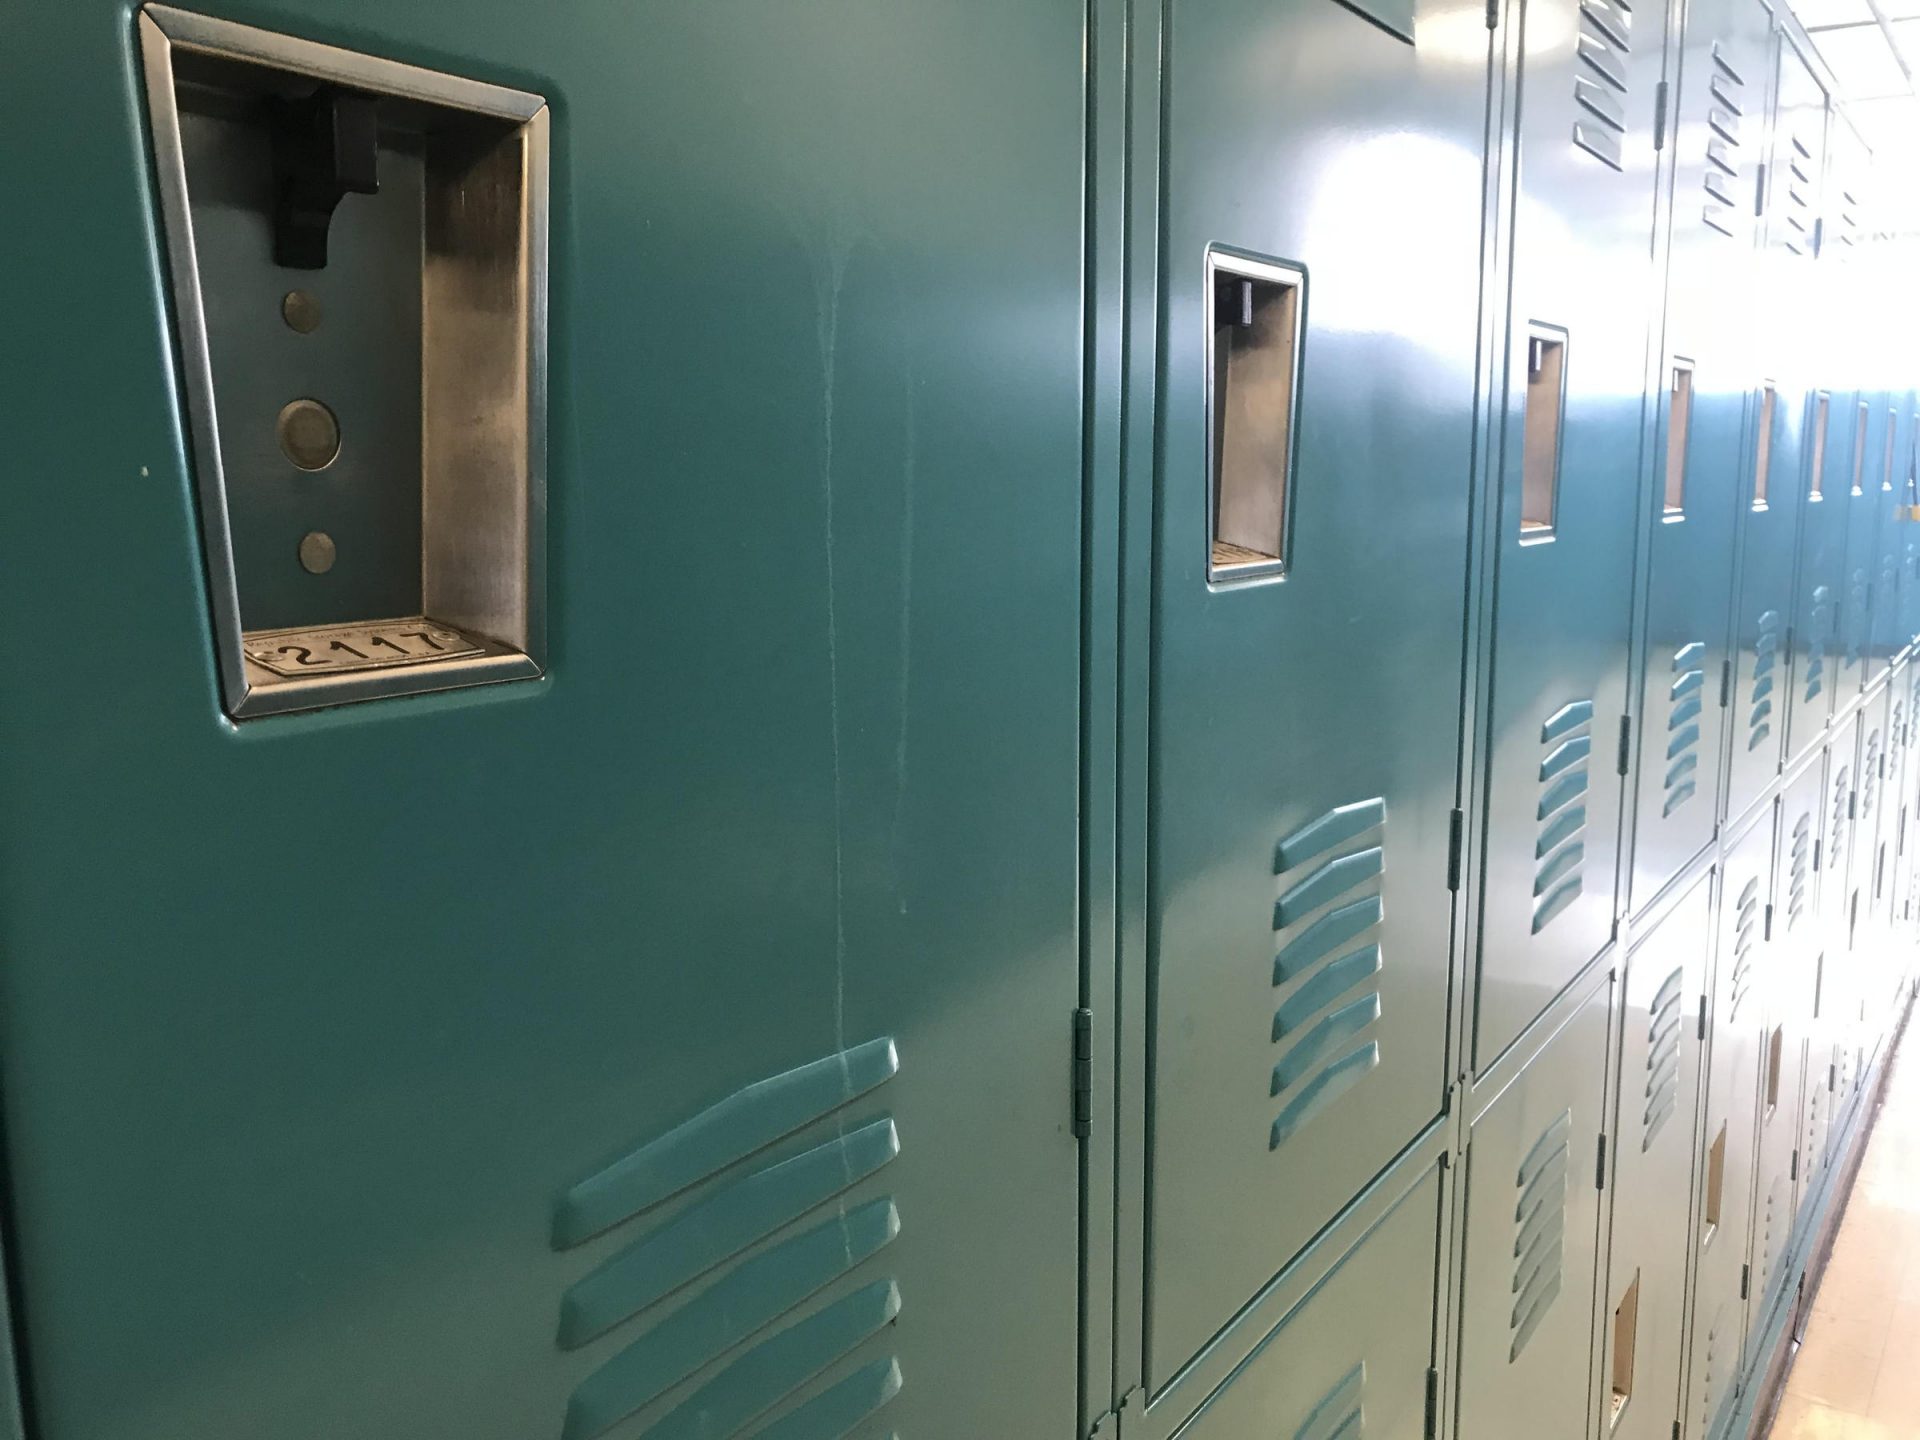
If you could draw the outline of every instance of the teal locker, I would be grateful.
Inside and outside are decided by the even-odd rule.
[[[1252,1435],[1287,1440],[1421,1440],[1430,1435],[1428,1373],[1435,1352],[1440,1206],[1445,1170],[1431,1165],[1299,1301],[1176,1435],[1177,1440],[1244,1440]]]
[[[1694,1198],[1696,1119],[1702,1071],[1706,974],[1713,938],[1713,875],[1704,873],[1629,955],[1623,986],[1617,1112],[1612,1126],[1611,1243],[1600,1340],[1601,1378],[1596,1398],[1604,1433],[1623,1440],[1670,1440],[1683,1413],[1682,1367],[1688,1331],[1689,1216]]]
[[[1588,992],[1471,1125],[1466,1165],[1457,1436],[1586,1435],[1593,1417],[1588,1407],[1600,1201],[1596,1166],[1605,1122],[1609,1017],[1613,984],[1610,978]]]
[[[28,1389],[41,1440],[338,1440],[339,1436],[678,1437],[696,1434],[1066,1436],[1076,1427],[1078,1171],[1063,1064],[1078,985],[1085,6],[1048,0],[569,8],[342,1],[238,9],[305,38],[544,99],[551,133],[545,678],[233,723],[222,714],[149,152],[134,16],[126,4],[90,0],[16,13],[1,63],[10,104],[62,119],[56,140],[5,157],[8,208],[48,219],[6,235],[14,322],[62,339],[7,367],[16,493],[0,573],[9,614],[52,613],[135,664],[8,630],[7,659],[37,679],[5,690],[3,1058],[12,1290],[35,1334]],[[327,269],[291,278],[335,321],[351,312]],[[248,312],[265,345],[302,339],[278,304]],[[327,583],[295,569],[297,527],[273,550],[292,584]],[[344,247],[368,196],[350,193],[331,219]]]
[[[1712,0],[1690,11],[1676,91],[1666,317],[1653,461],[1644,674],[1637,709],[1642,723],[1632,850],[1631,901],[1637,910],[1713,839],[1719,812],[1720,763],[1731,696],[1728,639],[1739,511],[1752,505],[1753,462],[1745,444],[1748,428],[1760,422],[1752,397],[1766,377],[1758,359],[1759,327],[1754,324],[1758,228],[1752,203],[1763,160],[1771,15],[1761,0]]]
[[[1620,746],[1628,699],[1627,659],[1638,482],[1641,478],[1647,325],[1653,295],[1654,119],[1663,70],[1664,16],[1657,8],[1632,15],[1614,0],[1530,0],[1508,8],[1509,87],[1525,91],[1510,134],[1517,171],[1511,205],[1511,310],[1502,354],[1498,501],[1493,519],[1490,690],[1484,724],[1485,844],[1473,1066],[1481,1074],[1608,943],[1613,927],[1621,786]],[[1579,42],[1542,48],[1525,41],[1540,26]]]
[[[1761,822],[1733,843],[1720,878],[1719,929],[1709,1007],[1702,1132],[1695,1163],[1700,1200],[1693,1239],[1695,1275],[1690,1322],[1689,1371],[1682,1417],[1688,1440],[1710,1437],[1736,1399],[1745,1357],[1749,1289],[1748,1252],[1756,1168],[1759,1083],[1763,1036],[1755,975],[1764,960],[1764,914],[1757,911],[1758,897],[1766,887],[1772,842],[1771,827]]]
[[[1168,176],[1152,680],[1149,964],[1152,978],[1147,1370],[1153,1389],[1172,1379],[1440,1110],[1448,1080],[1450,819],[1455,793],[1473,406],[1476,296],[1471,285],[1434,287],[1431,269],[1400,264],[1400,236],[1374,206],[1384,196],[1418,196],[1431,263],[1471,268],[1479,251],[1485,70],[1409,42],[1468,14],[1455,0],[1420,0],[1401,35],[1337,4],[1276,8],[1259,0],[1170,6],[1165,134]]]

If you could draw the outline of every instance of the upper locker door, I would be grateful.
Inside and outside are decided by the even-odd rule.
[[[1654,463],[1645,675],[1638,710],[1644,728],[1639,753],[1631,896],[1636,911],[1713,837],[1718,811],[1718,775],[1727,713],[1723,692],[1738,507],[1751,503],[1751,463],[1744,444],[1762,374],[1754,356],[1755,206],[1765,127],[1771,17],[1762,0],[1707,0],[1690,8],[1671,128],[1674,170],[1666,329]]]
[[[1175,1373],[1438,1113],[1447,1082],[1449,812],[1455,801],[1476,313],[1474,275],[1478,262],[1486,72],[1476,4],[1430,0],[1367,16],[1328,0],[1181,0],[1170,7],[1164,348],[1153,675],[1151,868],[1153,1013],[1148,1373],[1155,1387]],[[1421,263],[1408,263],[1407,227],[1422,234]]]
[[[1820,207],[1827,152],[1828,110],[1826,94],[1789,37],[1780,32],[1774,154],[1768,177],[1768,294],[1778,297],[1781,328],[1781,403],[1798,411],[1802,428],[1795,469],[1779,479],[1793,489],[1799,520],[1791,604],[1786,616],[1790,661],[1784,706],[1787,755],[1797,758],[1821,740],[1838,689],[1842,570],[1845,546],[1848,473],[1843,455],[1852,427],[1844,389],[1836,389],[1826,316],[1827,268],[1817,263]]]
[[[1891,573],[1881,582],[1881,544],[1890,539],[1892,490],[1889,478],[1892,439],[1888,398],[1882,391],[1871,343],[1875,283],[1864,222],[1872,156],[1843,113],[1835,111],[1829,122],[1830,153],[1821,236],[1826,299],[1823,309],[1828,338],[1823,357],[1836,386],[1835,405],[1843,403],[1844,447],[1838,454],[1845,482],[1846,536],[1840,595],[1840,688],[1834,703],[1845,704],[1886,667],[1872,658],[1875,587],[1891,589],[1896,582]]]
[[[1518,178],[1511,202],[1512,304],[1503,370],[1505,381],[1494,558],[1491,688],[1484,729],[1488,786],[1474,1066],[1484,1069],[1611,938],[1621,786],[1616,757],[1628,700],[1628,638],[1641,462],[1648,316],[1656,300],[1651,260],[1656,164],[1653,142],[1665,18],[1657,5],[1632,11],[1618,0],[1515,0],[1505,29],[1512,85],[1524,94],[1514,135]]]
[[[44,1440],[337,1440],[346,1436],[663,1440],[714,1435],[1068,1436],[1076,1423],[1077,1169],[1064,1061],[1078,989],[1077,925],[1085,6],[1077,0],[538,7],[318,0],[272,12],[309,39],[542,93],[552,113],[548,678],[232,724],[221,715],[173,376],[127,5],[100,0],[41,8],[8,79],[16,100],[76,116],[60,145],[11,170],[32,213],[86,209],[89,226],[10,237],[31,332],[62,337],[20,387],[10,460],[61,483],[21,488],[0,558],[6,606],[114,638],[111,704],[75,703],[105,681],[92,646],[36,651],[36,683],[4,690],[4,1033],[10,1272],[36,1340],[28,1383]],[[224,198],[257,282],[249,366],[353,330],[340,271],[278,272],[248,200],[270,184],[264,149]],[[281,290],[317,293],[324,322],[309,336],[282,323]],[[356,193],[332,217],[340,246],[379,208]],[[112,395],[112,423],[72,425],[77,394]],[[341,401],[342,453],[365,439]]]
[[[1780,772],[1792,703],[1796,541],[1807,495],[1803,477],[1809,364],[1801,334],[1811,323],[1805,307],[1777,297],[1802,295],[1810,281],[1814,222],[1808,182],[1794,177],[1815,172],[1814,162],[1795,148],[1796,125],[1802,144],[1815,144],[1806,138],[1807,116],[1788,107],[1806,104],[1800,86],[1812,79],[1792,51],[1774,38],[1770,20],[1760,64],[1767,79],[1766,104],[1756,112],[1749,207],[1765,210],[1757,276],[1749,292],[1747,333],[1760,374],[1753,384],[1744,461],[1748,477],[1739,518],[1739,565],[1734,609],[1733,672],[1729,693],[1730,759],[1726,815],[1743,817]]]

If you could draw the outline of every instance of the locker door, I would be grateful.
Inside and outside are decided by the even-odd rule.
[[[1785,34],[1779,40],[1779,72],[1774,154],[1768,180],[1769,244],[1777,243],[1774,272],[1775,293],[1794,297],[1782,329],[1791,348],[1791,391],[1782,396],[1801,416],[1802,442],[1784,482],[1796,490],[1801,503],[1791,606],[1784,617],[1791,641],[1786,703],[1787,755],[1797,757],[1819,742],[1836,699],[1851,442],[1856,421],[1847,389],[1835,376],[1833,348],[1823,324],[1832,272],[1817,249],[1828,132],[1826,95]]]
[[[1902,628],[1908,601],[1909,573],[1920,558],[1920,545],[1911,518],[1909,491],[1916,486],[1912,460],[1914,441],[1913,392],[1897,388],[1887,393],[1888,423],[1882,461],[1885,486],[1880,498],[1877,558],[1874,583],[1871,649],[1874,662],[1881,668],[1889,667],[1903,655],[1913,638]]]
[[[1688,1217],[1694,1194],[1695,1130],[1704,1046],[1700,1027],[1712,933],[1712,876],[1703,876],[1629,958],[1623,988],[1623,1021],[1618,1108],[1614,1124],[1610,1280],[1602,1312],[1602,1382],[1597,1399],[1605,1430],[1619,1440],[1670,1440],[1682,1412],[1682,1362],[1687,1326]]]
[[[1176,1440],[1266,1440],[1332,1440],[1363,1436],[1371,1440],[1422,1440],[1427,1434],[1427,1372],[1435,1350],[1437,1240],[1442,1171],[1431,1168],[1262,1342],[1226,1383],[1176,1435]]]
[[[1067,1436],[1075,1425],[1078,1167],[1065,1081],[1077,957],[1085,5],[1041,0],[563,7],[340,0],[244,9],[328,45],[538,91],[554,101],[547,678],[233,723],[222,714],[213,661],[127,4],[40,5],[0,62],[13,101],[64,119],[58,142],[7,159],[9,205],[50,219],[5,239],[29,332],[63,337],[10,377],[10,468],[51,481],[18,487],[0,561],[7,613],[52,618],[95,641],[44,646],[10,625],[4,697],[0,1035],[14,1291],[35,1338],[29,1388],[41,1440],[299,1440],[734,1435]],[[345,314],[336,271],[298,271],[326,318]],[[261,345],[312,340],[283,323],[277,285]],[[342,407],[342,446],[367,443]]]
[[[1898,654],[1920,639],[1920,511],[1914,507],[1920,506],[1920,395],[1911,389],[1899,391],[1895,399],[1900,434],[1896,446],[1897,486],[1893,543],[1897,561],[1897,599],[1889,653]]]
[[[1829,163],[1824,197],[1821,254],[1827,314],[1823,362],[1845,394],[1843,449],[1835,454],[1844,464],[1846,533],[1840,597],[1841,687],[1835,698],[1836,706],[1851,699],[1884,668],[1871,662],[1872,618],[1884,515],[1893,500],[1885,471],[1890,433],[1887,399],[1881,392],[1870,340],[1872,314],[1885,303],[1877,299],[1863,224],[1871,157],[1843,113],[1835,113],[1829,122]]]
[[[1691,1326],[1690,1369],[1683,1418],[1687,1440],[1702,1440],[1711,1435],[1736,1397],[1744,1362],[1748,1306],[1744,1291],[1754,1187],[1762,1036],[1756,975],[1765,958],[1764,901],[1773,840],[1770,826],[1761,822],[1733,845],[1721,876],[1720,926],[1710,1004],[1702,1147],[1697,1158],[1701,1200],[1694,1240],[1697,1268]],[[1805,843],[1810,862],[1812,841]]]
[[[1474,1068],[1483,1071],[1606,944],[1612,930],[1621,784],[1615,759],[1627,700],[1627,647],[1641,450],[1654,191],[1653,122],[1663,62],[1663,14],[1655,7],[1631,14],[1614,0],[1529,0],[1510,9],[1507,41],[1525,98],[1516,123],[1517,181],[1513,202],[1511,322],[1507,343],[1493,594],[1491,685],[1484,736],[1488,779]],[[1539,46],[1525,42],[1521,31],[1579,36],[1576,45]]]
[[[1642,718],[1630,899],[1637,910],[1714,836],[1726,715],[1721,689],[1727,649],[1738,511],[1752,502],[1752,461],[1744,441],[1758,409],[1752,397],[1766,375],[1757,360],[1754,306],[1757,227],[1753,204],[1765,131],[1771,15],[1761,0],[1714,0],[1691,11],[1676,96],[1675,167],[1664,352],[1657,393],[1660,434],[1654,448],[1645,676],[1636,710]]]
[[[1434,276],[1473,274],[1479,245],[1485,70],[1447,59],[1329,0],[1279,8],[1260,0],[1185,0],[1170,7],[1167,234],[1153,682],[1150,959],[1153,977],[1148,1376],[1166,1382],[1438,1113],[1447,1079],[1449,814],[1455,795],[1476,307],[1473,284],[1434,284]],[[1454,0],[1422,0],[1410,14],[1415,32],[1447,33],[1469,13]],[[1402,224],[1418,213],[1425,260],[1406,265]],[[1254,457],[1241,437],[1266,422]]]
[[[1588,1396],[1599,1205],[1595,1165],[1604,1119],[1611,983],[1597,988],[1472,1124],[1466,1166],[1466,1245],[1462,1282],[1458,1435],[1483,1440],[1514,1440],[1535,1436],[1580,1437],[1590,1430]]]

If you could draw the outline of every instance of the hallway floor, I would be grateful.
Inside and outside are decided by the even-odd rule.
[[[1920,1440],[1920,1045],[1909,1044],[1897,1055],[1886,1098],[1837,1240],[1832,1260],[1815,1298],[1804,1344],[1793,1363],[1771,1440]]]

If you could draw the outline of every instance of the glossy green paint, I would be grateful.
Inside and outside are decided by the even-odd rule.
[[[1474,12],[1456,0],[1420,0],[1413,45],[1335,4],[1207,3],[1171,5],[1165,94],[1166,246],[1162,267],[1154,593],[1151,818],[1152,1131],[1146,1376],[1156,1389],[1172,1377],[1441,1111],[1447,1084],[1449,818],[1455,795],[1478,295],[1470,284],[1435,286],[1435,274],[1472,275],[1479,235],[1487,55],[1434,42]],[[1291,264],[1306,275],[1287,567],[1284,577],[1208,578],[1208,250]],[[1422,212],[1428,263],[1400,265],[1396,213],[1411,200]]]
[[[545,94],[554,110],[550,544],[552,671],[545,681],[231,726],[217,699],[128,7],[100,2],[36,7],[12,18],[2,74],[13,127],[49,136],[1,161],[10,211],[43,217],[0,241],[21,304],[5,359],[14,501],[0,572],[9,613],[57,615],[77,644],[8,628],[4,731],[4,1087],[17,1293],[25,1308],[36,1437],[556,1436],[587,1377],[655,1330],[628,1322],[570,1349],[569,1289],[685,1214],[715,1216],[737,1182],[892,1118],[899,1153],[841,1196],[849,1208],[892,1199],[899,1235],[778,1318],[784,1351],[693,1346],[667,1376],[694,1373],[622,1433],[760,1406],[805,1435],[878,1403],[901,1434],[1067,1434],[1075,1424],[1076,1151],[1064,1103],[1067,1026],[1076,1001],[1082,356],[1083,7],[1073,3],[632,5],[570,14],[495,2],[454,8],[324,1],[222,8],[230,17]],[[780,1139],[711,1122],[753,1157],[594,1239],[556,1248],[555,1206],[601,1168],[752,1085],[880,1038],[897,1046],[898,1075]],[[762,1300],[801,1275],[793,1225],[764,1257]]]

